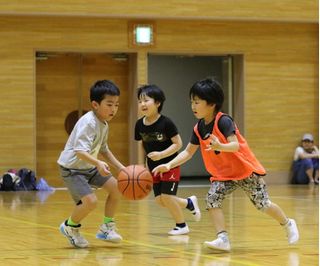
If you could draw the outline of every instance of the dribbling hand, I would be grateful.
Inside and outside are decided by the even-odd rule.
[[[152,170],[152,173],[156,176],[160,174],[160,177],[162,177],[162,173],[168,172],[170,169],[169,165],[165,164],[161,164],[163,165],[160,165],[156,167]]]
[[[100,174],[100,175],[105,176],[109,175],[110,173],[110,168],[107,163],[103,161],[99,161],[97,167],[97,169]]]

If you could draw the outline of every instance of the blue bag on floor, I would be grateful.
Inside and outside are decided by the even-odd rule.
[[[40,180],[38,181],[36,185],[36,189],[39,191],[52,191],[55,189],[52,187],[50,187],[44,178],[40,178]]]

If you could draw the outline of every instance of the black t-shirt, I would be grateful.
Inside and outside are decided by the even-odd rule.
[[[228,115],[222,115],[218,123],[218,127],[220,131],[225,137],[226,138],[230,136],[231,135],[235,134],[235,127],[233,119]],[[205,139],[209,137],[209,136],[212,132],[215,120],[215,119],[208,124],[206,126],[204,119],[200,119],[197,125],[199,134],[203,140],[204,139]],[[191,143],[195,145],[200,145],[199,139],[198,138],[195,132],[193,130],[190,142]]]
[[[140,118],[136,123],[135,128],[135,140],[142,140],[143,146],[146,153],[147,154],[154,151],[162,151],[166,149],[172,145],[171,138],[177,135],[178,133],[177,127],[175,125],[168,117],[161,115],[157,121],[150,125],[145,125],[143,122],[144,117]],[[157,161],[154,161],[147,157],[147,163],[150,171],[157,166],[161,164],[166,163],[173,159],[178,153],[172,155]]]

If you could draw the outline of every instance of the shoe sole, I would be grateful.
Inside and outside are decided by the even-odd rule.
[[[214,250],[225,251],[226,252],[230,252],[231,248],[227,249],[225,249],[217,247],[211,245],[207,242],[204,242],[204,246]]]
[[[168,235],[173,236],[186,235],[191,231],[187,231],[189,232],[177,233],[175,233],[173,234],[169,232],[168,231]]]
[[[97,234],[96,237],[97,239],[113,243],[119,243],[123,240],[121,239],[107,239],[103,236],[105,235],[101,235]]]
[[[190,198],[194,206],[194,211],[197,213],[199,213],[199,217],[198,218],[195,214],[191,214],[193,215],[193,219],[197,222],[199,222],[201,219],[201,214],[200,209],[198,203],[197,197],[195,196],[191,196]]]

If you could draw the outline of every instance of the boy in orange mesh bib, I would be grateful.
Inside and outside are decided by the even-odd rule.
[[[206,169],[212,176],[210,179],[211,185],[206,197],[206,203],[209,214],[217,235],[217,238],[212,241],[205,241],[203,245],[213,249],[227,251],[231,251],[231,246],[225,224],[224,217],[222,210],[222,204],[225,196],[231,193],[238,188],[242,188],[256,208],[264,212],[280,223],[286,231],[289,244],[293,244],[297,242],[299,238],[299,234],[298,229],[294,220],[287,217],[281,208],[270,200],[267,192],[266,185],[262,177],[266,174],[265,170],[250,149],[246,141],[240,133],[232,118],[228,115],[220,112],[224,99],[223,91],[219,83],[211,79],[205,79],[195,83],[190,90],[189,94],[191,101],[191,107],[194,114],[199,121],[194,127],[191,139],[185,150],[180,153],[176,158],[165,164],[160,165],[153,170],[154,174],[163,173],[188,161],[195,153],[200,146],[202,156]]]

